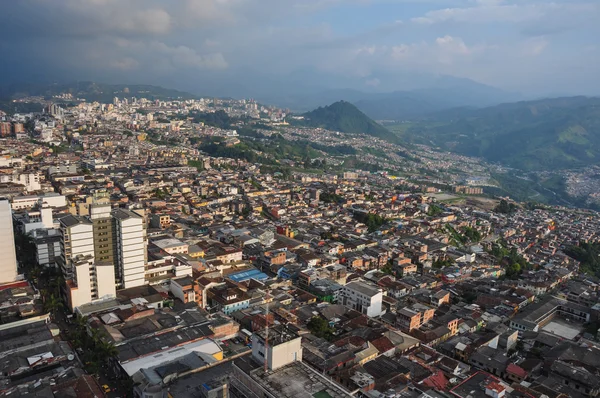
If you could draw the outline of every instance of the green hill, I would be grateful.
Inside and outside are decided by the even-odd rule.
[[[145,98],[153,100],[184,99],[192,99],[197,97],[189,93],[157,86],[145,85],[106,84],[87,81],[64,84],[53,84],[49,85],[31,84],[22,84],[5,87],[0,90],[0,97],[7,98],[17,98],[27,96],[43,96],[49,98],[55,95],[66,93],[71,93],[73,97],[86,99],[88,101],[96,101],[106,103],[111,103],[114,97],[125,98]]]
[[[600,98],[576,97],[569,97],[504,104],[482,109],[459,109],[440,112],[431,116],[428,120],[417,123],[406,130],[405,136],[412,141],[437,145],[447,150],[471,156],[479,156],[491,161],[526,170],[547,170],[585,166],[593,164],[600,164]]]
[[[304,119],[301,123],[306,126],[313,127],[319,127],[335,131],[352,134],[365,134],[392,142],[396,142],[398,139],[396,135],[384,127],[374,121],[361,112],[357,107],[350,103],[345,101],[339,101],[327,106],[318,108],[310,112],[303,114]]]

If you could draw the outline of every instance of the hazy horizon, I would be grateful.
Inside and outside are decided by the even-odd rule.
[[[189,0],[176,1],[140,0],[68,0],[52,3],[39,0],[24,0],[5,3],[0,18],[0,48],[3,54],[1,83],[90,80],[111,83],[158,85],[203,94],[230,96],[249,95],[271,95],[281,92],[297,93],[346,88],[368,92],[387,92],[449,85],[445,76],[467,79],[530,98],[558,95],[599,95],[600,87],[596,65],[600,64],[600,49],[594,41],[600,32],[600,2],[589,0],[524,1],[514,0]],[[456,79],[455,84],[469,83]]]

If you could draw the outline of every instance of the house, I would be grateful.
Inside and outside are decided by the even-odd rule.
[[[182,277],[184,278],[172,279],[169,287],[172,294],[181,301],[185,304],[192,302],[196,303],[200,306],[202,306],[202,295],[200,291],[199,286],[194,282],[192,278],[188,277]]]
[[[435,313],[435,309],[420,303],[415,303],[410,306],[404,307],[397,311],[397,324],[402,331],[407,332],[417,329],[431,320]]]
[[[248,308],[250,304],[250,296],[245,292],[231,282],[226,282],[225,284],[216,286],[209,291],[208,295],[213,305],[227,315],[229,315],[234,312],[243,309]]]

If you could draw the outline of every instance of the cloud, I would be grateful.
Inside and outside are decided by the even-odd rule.
[[[109,66],[110,68],[122,70],[130,70],[137,69],[139,66],[139,62],[136,60],[130,57],[126,57],[124,58],[111,61],[110,60]]]
[[[403,84],[392,85],[393,77],[411,73],[449,74],[494,84],[517,86],[544,77],[553,84],[568,87],[571,81],[597,80],[591,66],[575,77],[570,71],[572,66],[585,62],[590,65],[600,62],[600,52],[589,50],[600,33],[600,1],[593,0],[63,0],[52,2],[45,0],[6,0],[0,13],[0,44],[3,54],[1,79],[26,78],[24,64],[28,70],[41,69],[51,80],[60,75],[70,79],[95,79],[103,81],[153,83],[185,88],[192,85],[200,91],[208,84],[215,88],[215,94],[230,87],[265,87],[273,75],[284,81],[297,80],[302,91],[308,86],[387,90],[403,89]],[[262,77],[250,82],[251,70]],[[281,84],[271,84],[271,90],[282,90]]]
[[[496,23],[517,23],[534,22],[550,18],[572,16],[582,17],[585,13],[596,12],[600,9],[597,3],[587,2],[550,2],[538,0],[526,2],[510,2],[499,0],[477,0],[473,6],[438,9],[429,11],[422,16],[412,18],[411,21],[418,24],[427,24],[427,25],[452,22],[457,23],[483,24]]]
[[[435,42],[441,50],[450,54],[467,55],[471,53],[471,51],[466,45],[462,39],[453,37],[448,35],[437,38]]]
[[[523,44],[523,55],[528,56],[538,56],[542,54],[545,50],[549,44],[549,41],[544,37],[539,37],[526,40]]]
[[[159,57],[163,56],[167,57],[174,68],[180,67],[202,69],[220,69],[227,68],[228,65],[221,53],[200,54],[196,51],[186,46],[169,46],[161,42],[152,42],[150,48],[154,51],[156,51]]]
[[[532,5],[524,6],[520,6],[515,4],[507,5],[503,5],[496,3],[483,3],[482,5],[474,7],[441,9],[428,12],[423,16],[413,18],[412,22],[423,24],[432,24],[446,22],[471,23],[482,24],[496,22],[505,22],[516,23],[540,18],[546,10],[547,6]],[[551,3],[548,7],[554,7]]]
[[[381,83],[381,81],[377,78],[371,78],[373,79],[368,79],[365,81],[365,85],[371,87],[378,87]]]

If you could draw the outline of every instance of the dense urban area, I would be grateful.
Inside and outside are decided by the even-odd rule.
[[[534,194],[522,201],[498,182],[508,170],[503,166],[418,143],[407,145],[389,138],[381,125],[363,124],[350,133],[311,124],[310,117],[249,100],[201,99],[150,99],[128,96],[126,90],[109,103],[86,101],[68,93],[47,97],[24,97],[0,112],[0,397],[118,397],[427,398],[594,397],[600,395],[600,218],[597,212],[566,203],[538,203]],[[564,189],[590,203],[599,200],[597,168],[565,172]],[[515,179],[525,185],[534,183],[530,176]],[[37,103],[42,111],[22,110]]]

